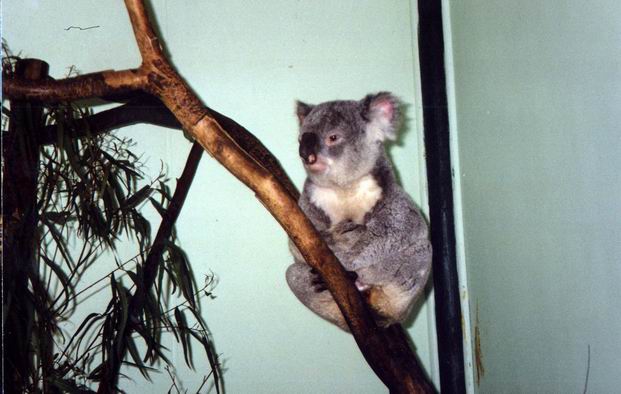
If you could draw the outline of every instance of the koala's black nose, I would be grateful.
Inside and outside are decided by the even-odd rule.
[[[317,158],[317,151],[319,147],[319,139],[316,134],[307,132],[302,134],[300,141],[299,152],[300,157],[308,164],[312,164],[316,162]]]

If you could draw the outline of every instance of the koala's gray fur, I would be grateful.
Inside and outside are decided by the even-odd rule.
[[[392,94],[384,92],[367,96],[359,101],[331,101],[314,106],[298,102],[297,113],[300,125],[300,153],[308,176],[298,203],[347,270],[354,272],[355,283],[370,304],[379,324],[388,325],[405,320],[417,296],[422,292],[430,272],[431,252],[426,223],[410,198],[397,183],[393,170],[384,150],[384,140],[395,140],[399,119],[398,103]],[[289,243],[295,261],[288,269],[286,275],[289,286],[300,301],[320,316],[347,330],[347,326],[341,313],[319,277],[306,263],[294,244]]]

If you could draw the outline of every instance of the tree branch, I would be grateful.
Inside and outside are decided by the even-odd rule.
[[[67,130],[69,137],[80,138],[88,134],[93,135],[107,132],[127,126],[140,123],[145,123],[181,130],[181,125],[177,119],[159,100],[149,95],[139,95],[123,105],[83,118],[87,127],[79,127],[75,129]],[[206,107],[209,113],[236,142],[246,152],[278,178],[292,196],[297,200],[300,194],[278,161],[262,143],[259,139],[245,128],[230,118],[212,109]],[[43,145],[52,144],[57,141],[57,126],[48,124],[38,135],[38,142]]]
[[[138,283],[135,292],[129,302],[127,316],[138,316],[142,313],[146,298],[155,281],[166,242],[170,237],[176,221],[187,196],[201,158],[203,154],[203,149],[198,143],[194,143],[188,156],[183,172],[179,179],[171,200],[163,216],[155,238],[141,271],[142,277]],[[133,325],[128,323],[125,327],[125,332],[117,333],[112,349],[117,349],[111,352],[103,367],[98,393],[110,393],[114,391],[122,362],[125,356],[127,345],[126,339],[133,333]]]
[[[417,366],[415,358],[407,343],[389,330],[380,330],[376,325],[358,291],[349,280],[342,266],[298,206],[295,198],[273,173],[256,157],[251,156],[223,127],[175,71],[163,54],[159,41],[150,24],[143,1],[139,0],[125,0],[126,5],[143,62],[139,69],[120,72],[106,72],[89,76],[92,86],[82,83],[76,84],[75,79],[65,87],[59,80],[53,88],[42,89],[32,85],[26,86],[13,83],[3,86],[3,92],[10,97],[15,94],[28,95],[47,101],[60,100],[70,100],[136,90],[149,92],[159,98],[177,119],[184,129],[206,150],[235,176],[255,192],[257,197],[287,232],[310,266],[319,272],[343,314],[359,347],[372,368],[384,383],[395,393],[431,392],[432,388],[417,368],[410,368],[412,363]],[[411,362],[403,364],[403,356]],[[397,347],[401,352],[394,353]]]
[[[157,107],[145,106],[139,103],[130,102],[80,119],[76,128],[66,129],[64,131],[69,138],[80,138],[90,135],[95,135],[105,133],[113,130],[140,123],[146,123],[176,129],[181,129],[179,122],[165,107],[162,112],[162,106]],[[58,139],[58,128],[56,124],[52,124],[44,127],[38,135],[37,140],[40,145],[48,145],[57,143]]]
[[[13,99],[20,99],[37,100],[47,102],[74,101],[87,98],[100,97],[113,94],[121,94],[144,89],[148,84],[145,74],[139,68],[119,71],[104,71],[60,80],[48,79],[38,82],[15,78],[8,78],[3,81],[2,88],[3,94]]]

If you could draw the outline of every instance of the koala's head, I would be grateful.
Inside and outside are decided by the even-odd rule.
[[[359,101],[333,101],[315,105],[298,102],[296,110],[300,126],[299,141],[299,153],[309,177],[315,183],[322,186],[333,186],[346,187],[371,172],[379,156],[383,153],[385,140],[395,140],[399,119],[398,100],[387,91],[376,94],[371,94]]]

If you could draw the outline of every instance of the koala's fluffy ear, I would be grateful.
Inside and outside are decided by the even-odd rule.
[[[311,112],[314,107],[314,105],[307,104],[300,101],[296,101],[296,114],[298,118],[299,125],[301,126],[306,116]]]
[[[375,94],[370,94],[361,100],[361,116],[369,123],[369,130],[376,133],[379,140],[383,141],[387,139],[395,141],[400,119],[399,104],[398,100],[395,96],[388,92],[382,92]]]

